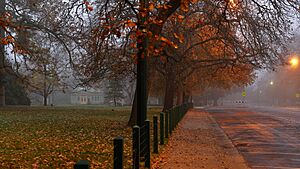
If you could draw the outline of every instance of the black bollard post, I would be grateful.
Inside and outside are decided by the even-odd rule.
[[[89,169],[89,161],[85,160],[81,160],[79,161],[74,165],[74,169]]]
[[[151,121],[147,120],[145,122],[145,145],[146,143],[145,150],[145,168],[150,168],[150,122]]]
[[[173,133],[172,132],[173,116],[173,113],[172,108],[169,112],[169,134]]]
[[[178,122],[178,117],[177,119],[178,113],[178,108],[177,106],[174,112],[175,112],[175,117],[173,131],[176,127]]]
[[[140,165],[140,127],[138,126],[134,126],[133,129],[133,169],[139,169]]]
[[[164,145],[164,114],[162,111],[160,114],[160,145]]]
[[[158,118],[155,114],[155,116],[153,116],[153,153],[158,154]]]
[[[169,115],[167,111],[165,113],[165,134],[166,138],[168,138],[169,132]]]
[[[123,153],[123,149],[124,139],[122,137],[118,137],[113,140],[114,146],[114,164],[113,162],[114,169],[123,169],[123,158],[124,160]]]

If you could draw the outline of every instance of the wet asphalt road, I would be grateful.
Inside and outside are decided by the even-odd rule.
[[[239,151],[244,157],[250,167],[256,169],[293,169],[297,168],[300,169],[300,108],[256,107],[238,107],[234,108],[230,107],[219,107],[206,109],[214,118],[232,141]]]

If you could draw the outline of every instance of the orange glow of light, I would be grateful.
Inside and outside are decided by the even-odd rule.
[[[238,4],[234,1],[236,0],[229,0],[229,3],[231,8],[235,8],[237,5]]]
[[[294,58],[291,58],[289,62],[292,67],[297,67],[299,63],[299,59],[296,57],[292,57]]]

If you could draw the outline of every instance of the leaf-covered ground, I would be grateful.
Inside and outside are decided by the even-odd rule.
[[[159,169],[198,169],[202,168],[211,169],[249,169],[243,157],[237,150],[224,132],[209,113],[198,110],[190,110],[185,116],[178,126],[174,131],[167,145],[161,154],[153,161],[156,161],[152,164],[152,168]]]
[[[92,168],[112,168],[113,152],[113,138],[117,136],[123,136],[125,139],[124,154],[125,158],[124,162],[125,168],[130,168],[131,160],[131,128],[126,126],[130,113],[130,108],[112,108],[90,107],[50,107],[46,108],[40,107],[7,107],[0,109],[0,168],[73,168],[73,166],[79,159],[86,159],[90,161]],[[148,113],[149,119],[161,110],[160,108],[150,108]]]

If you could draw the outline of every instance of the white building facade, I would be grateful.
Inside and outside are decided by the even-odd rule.
[[[103,92],[99,91],[80,91],[76,92],[73,92],[71,95],[71,104],[78,105],[95,105],[104,104],[104,99]]]

